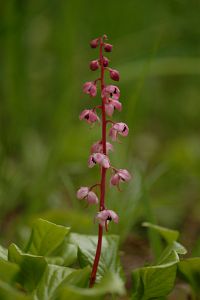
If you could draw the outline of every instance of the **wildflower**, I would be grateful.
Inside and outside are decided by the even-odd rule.
[[[103,57],[103,66],[106,67],[108,66],[109,62],[108,58],[107,57]]]
[[[111,44],[106,43],[105,42],[104,47],[105,52],[111,52],[113,47]]]
[[[120,182],[127,182],[131,180],[131,176],[129,172],[125,169],[120,169],[111,177],[110,182],[110,184],[113,186],[118,186]]]
[[[83,86],[83,92],[90,95],[91,97],[95,97],[97,93],[97,91],[96,84],[93,82],[86,82]]]
[[[98,60],[94,60],[90,62],[90,69],[93,71],[97,70],[99,68],[99,64]]]
[[[86,201],[90,204],[97,204],[98,202],[98,198],[96,194],[87,187],[81,187],[77,192],[77,198],[81,200],[83,199],[88,200]]]
[[[81,120],[85,119],[87,123],[91,124],[97,121],[100,121],[99,117],[97,115],[93,110],[86,109],[82,111],[79,117],[80,121]]]
[[[114,111],[114,109],[118,109],[116,110],[121,111],[122,107],[122,105],[118,100],[114,100],[110,98],[107,101],[106,105],[105,103],[105,110],[108,116],[112,116]]]
[[[108,221],[112,221],[112,220],[116,223],[118,223],[119,219],[118,215],[114,212],[115,211],[104,209],[106,210],[103,210],[98,213],[97,214],[95,219],[98,221],[101,226],[106,227],[107,230]]]
[[[119,71],[113,69],[109,69],[110,74],[110,78],[114,80],[115,81],[119,81],[120,78]]]
[[[110,167],[110,163],[109,158],[105,155],[101,153],[94,153],[92,154],[91,154],[89,158],[88,163],[89,168],[92,168],[96,163],[102,166],[103,168],[108,169]]]
[[[90,43],[91,48],[97,48],[99,44],[99,38],[95,38],[97,39],[93,39]]]
[[[108,85],[103,89],[102,94],[103,99],[104,97],[108,99],[109,98],[113,99],[114,100],[118,100],[120,97],[120,91],[118,87],[114,85]]]
[[[102,141],[97,141],[99,142],[94,143],[91,148],[91,153],[103,153],[103,146]],[[106,143],[106,152],[108,153],[109,151],[113,151],[113,145],[111,143],[107,142]]]
[[[127,136],[129,132],[129,130],[128,126],[124,123],[120,122],[121,123],[116,123],[112,126],[110,130],[109,135],[113,141],[116,141],[117,139],[117,135],[119,134],[123,136]]]

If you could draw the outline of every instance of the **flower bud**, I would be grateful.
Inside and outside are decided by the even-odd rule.
[[[105,42],[104,47],[105,52],[111,52],[112,51],[112,47],[114,47],[110,44],[106,43]]]
[[[110,71],[110,78],[114,80],[115,81],[119,81],[120,76],[118,71],[113,69],[108,70]]]
[[[90,62],[90,69],[93,71],[97,70],[99,68],[99,64],[98,60],[94,60]]]
[[[91,48],[97,48],[99,44],[99,39],[97,38],[95,39],[93,39],[90,43]]]
[[[103,57],[103,66],[106,67],[108,66],[109,62],[108,58],[107,57]]]

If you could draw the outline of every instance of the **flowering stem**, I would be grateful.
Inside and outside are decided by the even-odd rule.
[[[88,286],[92,287],[94,284],[96,279],[96,275],[100,258],[102,245],[103,229],[104,228],[100,225],[99,224],[98,233],[98,241],[97,246],[96,253],[92,269],[92,271],[90,279],[90,285]],[[100,211],[104,210],[105,208],[105,196],[106,176],[106,168],[102,167],[101,170],[101,174],[100,195]],[[102,112],[102,138],[103,154],[107,155],[106,154],[106,120],[105,103],[106,99],[102,97],[102,104],[101,108]],[[99,58],[101,69],[101,76],[100,80],[101,84],[101,93],[104,87],[104,73],[105,69],[103,63],[103,56],[102,52],[103,44],[103,40],[101,37],[100,42],[100,53]]]

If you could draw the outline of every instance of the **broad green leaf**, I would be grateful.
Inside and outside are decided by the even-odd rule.
[[[56,290],[62,283],[62,282],[75,270],[70,268],[53,265],[48,265],[44,273],[42,280],[41,280],[35,293],[35,298],[33,299],[44,300],[50,300],[55,298],[55,294]]]
[[[63,242],[52,254],[58,257],[62,258],[62,264],[61,261],[58,264],[66,266],[70,266],[76,262],[77,260],[78,251],[78,247],[75,245],[69,242],[69,241],[68,237],[66,237]],[[51,261],[51,258],[48,258],[49,261]]]
[[[91,268],[88,266],[84,267],[86,268],[74,270],[69,276],[66,281],[68,285],[71,285],[76,286],[81,288],[85,288],[89,286],[89,280],[91,272]]]
[[[67,227],[61,226],[42,219],[38,219],[33,226],[33,227],[30,239],[27,247],[27,251],[25,251],[35,255],[47,256],[51,254],[63,241],[65,237],[69,232],[70,229]]]
[[[171,249],[171,251],[167,249],[166,253],[167,254],[163,255],[162,264],[140,268],[135,270],[132,274],[133,282],[133,289],[132,300],[145,300],[163,297],[167,296],[173,288],[176,276],[177,267],[177,263],[179,259],[176,251]]]
[[[8,261],[6,261],[2,259],[0,259],[0,280],[7,282],[12,282],[16,277],[20,269],[17,265]]]
[[[171,261],[175,261],[175,259],[178,263],[179,259],[178,253],[179,254],[185,254],[187,253],[186,249],[182,245],[177,242],[172,242],[174,243],[169,244],[165,249],[158,260],[157,264],[159,265],[160,264],[167,263]]]
[[[0,279],[0,299],[3,300],[32,300],[34,299],[30,296],[25,295],[24,293],[20,292],[12,287],[10,285],[5,282],[2,282]]]
[[[98,274],[98,279],[100,279],[99,277],[103,276],[105,273],[109,271],[114,272],[121,273],[121,266],[119,261],[118,250],[119,240],[118,236],[112,235],[107,236],[103,237],[101,254],[97,276]],[[96,251],[97,241],[97,236],[84,235],[72,233],[70,236],[70,242],[78,246],[78,256],[80,264],[83,267],[89,264],[91,266],[92,266],[94,259]]]
[[[23,286],[29,291],[33,291],[37,286],[42,277],[44,272],[47,265],[46,261],[44,257],[23,253],[15,244],[11,244],[9,247],[8,251],[8,255],[9,261],[13,262],[19,265],[20,269],[20,274],[19,272],[18,279],[19,283]]]
[[[177,240],[179,236],[179,232],[175,230],[173,230],[160,226],[152,224],[152,223],[145,222],[142,224],[145,228],[146,227],[150,228],[158,232],[166,241],[166,242],[170,244],[171,243],[174,241],[178,241]]]
[[[180,273],[185,280],[190,283],[196,293],[199,295],[200,291],[200,257],[196,257],[194,258],[190,258],[183,260],[179,262],[178,267]]]
[[[123,284],[120,277],[116,274],[108,272],[103,278],[100,283],[95,285],[92,289],[88,288],[82,288],[71,286],[66,286],[61,288],[57,298],[55,299],[58,300],[64,300],[68,299],[79,300],[88,300],[86,299],[94,300],[98,300],[104,298],[105,295],[109,293],[110,294],[124,295],[125,293],[124,285]]]
[[[0,245],[0,258],[6,260],[7,260],[7,257],[8,253],[7,249]]]

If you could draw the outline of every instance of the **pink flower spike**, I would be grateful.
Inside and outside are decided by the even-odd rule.
[[[88,187],[82,187],[77,191],[77,195],[76,193],[78,199],[83,199],[88,195],[89,189]]]
[[[98,60],[94,60],[90,62],[90,69],[93,71],[97,70],[99,68],[99,64]]]
[[[112,220],[116,223],[120,222],[119,221],[119,218],[117,214],[114,211],[105,209],[106,210],[100,211],[102,212],[97,213],[96,218],[95,218],[101,226],[106,227],[107,227],[107,223],[108,221],[112,221]]]
[[[109,158],[105,155],[101,153],[92,153],[94,154],[90,155],[88,162],[88,167],[91,168],[96,164],[98,164],[102,166],[104,168],[108,169],[110,167],[110,163]]]
[[[80,115],[79,118],[81,120],[85,119],[87,123],[91,124],[97,121],[100,121],[99,117],[97,115],[94,111],[86,109],[87,110],[83,110]]]
[[[110,181],[110,185],[113,186],[118,186],[120,182],[127,182],[131,180],[131,176],[129,172],[125,169],[120,169],[111,177]]]
[[[110,73],[110,78],[114,80],[115,81],[119,81],[120,77],[119,72],[118,71],[113,69],[109,69]]]
[[[97,38],[92,40],[91,40],[90,44],[91,48],[97,48],[99,44],[99,38]]]
[[[96,142],[96,143],[92,145],[91,150],[92,155],[94,153],[98,153],[96,152],[101,153],[103,153],[103,146],[101,141],[100,141]],[[109,151],[113,151],[113,145],[111,143],[107,142],[106,143],[106,148],[107,154]]]
[[[105,52],[111,52],[113,47],[111,44],[106,43],[105,42],[104,47]]]
[[[91,97],[95,97],[97,94],[97,88],[95,83],[93,82],[86,82],[83,86],[83,92],[91,96]]]
[[[113,141],[116,141],[117,139],[117,134],[119,134],[123,136],[127,136],[129,132],[129,130],[128,126],[124,123],[120,122],[121,123],[116,123],[112,126],[110,130],[109,135]]]
[[[102,92],[102,98],[105,98],[109,99],[110,98],[114,100],[118,100],[120,97],[120,91],[118,87],[114,85],[109,85],[105,87]]]

